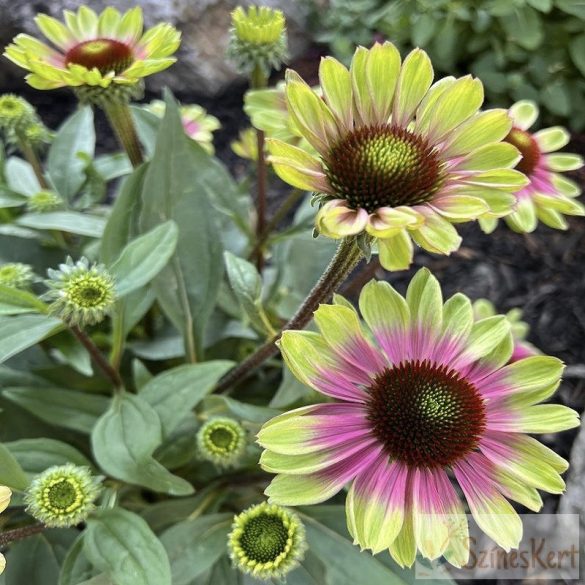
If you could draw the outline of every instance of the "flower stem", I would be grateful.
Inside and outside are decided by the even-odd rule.
[[[266,216],[267,182],[267,168],[265,156],[265,136],[263,130],[257,129],[256,133],[258,157],[257,160],[257,202],[256,206],[257,214],[256,233],[258,242],[265,232]],[[250,83],[252,89],[260,89],[266,87],[268,80],[266,75],[260,66],[256,66],[251,76]],[[259,272],[261,272],[264,264],[264,257],[262,247],[257,245],[256,256],[256,264]]]
[[[314,312],[320,303],[327,300],[347,278],[363,256],[354,239],[347,238],[341,241],[334,256],[318,281],[290,320],[286,323],[278,334],[261,346],[250,356],[226,374],[220,381],[214,392],[223,392],[244,378],[268,359],[278,353],[277,342],[284,331],[294,329],[302,329],[311,321]]]
[[[112,316],[112,347],[110,355],[110,363],[115,370],[119,371],[120,364],[124,348],[125,339],[124,322],[124,308],[123,303],[119,302],[116,313]]]
[[[16,541],[35,535],[43,531],[46,527],[42,524],[34,524],[22,527],[7,531],[0,534],[0,547],[4,547],[10,543]]]
[[[262,248],[269,237],[298,201],[304,196],[305,192],[299,189],[294,189],[281,204],[270,221],[267,223],[265,228],[249,255],[249,259],[255,258],[258,252]]]
[[[119,390],[123,387],[123,383],[119,373],[108,361],[86,333],[76,326],[71,326],[70,328],[73,334],[86,349],[94,362],[113,383],[115,390]]]
[[[49,189],[49,185],[46,179],[40,162],[34,149],[28,141],[20,134],[17,134],[18,146],[25,158],[31,166],[34,172],[39,184],[42,189]]]
[[[108,101],[103,107],[105,113],[111,126],[115,132],[121,145],[125,150],[133,167],[135,168],[141,165],[144,161],[141,147],[128,103],[125,101],[120,100],[118,101]]]

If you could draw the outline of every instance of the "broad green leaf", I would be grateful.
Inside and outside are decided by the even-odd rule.
[[[515,9],[512,14],[500,18],[500,22],[507,34],[509,39],[527,50],[534,50],[540,46],[544,37],[541,20],[537,12],[532,8],[528,6],[524,6]]]
[[[215,305],[223,270],[221,241],[218,235],[218,217],[210,202],[201,178],[205,173],[211,159],[202,149],[195,149],[183,129],[176,102],[168,93],[166,113],[158,135],[156,149],[145,178],[140,219],[140,229],[144,232],[172,218],[179,226],[179,237],[176,251],[168,265],[153,281],[153,287],[162,309],[185,338],[186,352],[190,361],[194,361],[200,353],[206,324]]]
[[[30,196],[34,195],[40,191],[41,187],[35,174],[30,164],[22,159],[15,157],[10,157],[7,161],[5,167],[5,173],[8,186],[15,192],[26,196]]]
[[[85,213],[70,211],[55,211],[57,212],[37,213],[28,213],[22,216],[17,220],[17,224],[29,228],[48,230],[58,230],[74,234],[98,238],[102,236],[106,223],[106,219],[102,217],[90,215]]]
[[[35,295],[33,293],[23,290],[14,288],[0,284],[0,304],[7,306],[11,306],[17,309],[26,309],[30,312],[46,313],[49,307]]]
[[[175,250],[178,236],[178,229],[174,221],[170,220],[158,226],[128,243],[111,267],[110,271],[116,280],[117,296],[122,297],[142,287],[148,283],[165,267]]]
[[[146,153],[150,158],[154,154],[156,146],[157,137],[161,123],[161,118],[153,113],[148,111],[143,108],[135,106],[131,106],[132,115],[140,141],[146,152]]]
[[[0,363],[5,361],[11,357],[41,341],[64,328],[63,323],[58,319],[44,315],[36,315],[31,315],[5,316],[0,316],[0,330],[2,333],[0,336]]]
[[[83,549],[86,556],[99,570],[104,572],[116,585],[171,585],[171,574],[168,557],[161,543],[142,518],[124,509],[116,508],[100,511],[89,518],[86,532],[83,542]]]
[[[174,526],[162,534],[161,540],[167,552],[171,566],[173,585],[190,585],[193,580],[211,567],[226,551],[227,536],[230,531],[233,518],[232,514],[212,514],[199,517],[194,520],[187,520]]]
[[[153,378],[141,389],[140,398],[146,401],[159,414],[164,438],[168,437],[177,426],[204,397],[212,391],[220,378],[233,366],[233,362],[221,360],[197,364],[180,366],[166,371]]]
[[[19,491],[24,491],[30,483],[28,477],[19,463],[6,445],[0,443],[0,484]]]
[[[131,174],[133,170],[130,161],[125,153],[116,153],[114,154],[109,154],[96,157],[93,163],[94,168],[102,177],[106,181],[110,181],[116,178]]]
[[[315,392],[310,388],[301,382],[292,374],[288,368],[284,368],[281,383],[269,404],[270,408],[284,408],[300,401],[306,400]]]
[[[27,198],[21,194],[15,192],[5,187],[0,186],[0,208],[20,207],[26,204]]]
[[[84,433],[90,433],[99,418],[108,408],[109,399],[104,396],[77,391],[38,386],[32,387],[18,387],[6,388],[3,392],[3,396],[27,410],[45,422]]]
[[[61,196],[68,200],[72,199],[82,186],[85,180],[85,169],[86,163],[82,158],[78,157],[78,153],[84,153],[93,158],[95,147],[95,134],[92,107],[86,106],[81,108],[62,124],[55,137],[47,156],[47,172],[49,179]]]
[[[51,466],[62,465],[68,463],[72,463],[80,466],[93,467],[91,462],[80,452],[75,448],[68,444],[54,439],[46,438],[39,438],[37,439],[23,439],[16,441],[5,443],[4,445],[10,452],[26,473],[33,475],[40,473]]]
[[[77,534],[76,530],[50,529],[42,533],[11,544],[5,575],[6,579],[6,585],[56,585],[58,582],[60,567],[68,550],[73,542]]]
[[[157,412],[141,397],[122,392],[115,396],[109,410],[99,419],[92,433],[92,447],[96,461],[106,473],[118,479],[145,487],[157,492],[168,493],[174,495],[190,495],[193,491],[192,486],[185,480],[172,474],[151,456],[163,440],[161,422]]]
[[[103,237],[100,248],[101,259],[107,265],[111,265],[118,257],[128,242],[138,234],[136,223],[145,173],[149,165],[145,164],[136,169],[130,176],[125,179],[117,196],[103,233]]]
[[[585,21],[585,0],[556,0],[556,4],[558,8],[569,14],[571,14]]]
[[[66,330],[61,333],[53,337],[51,345],[56,359],[65,363],[83,375],[89,377],[94,374],[90,355],[85,347],[74,337],[70,331]]]
[[[247,404],[229,397],[221,395],[211,395],[205,401],[206,411],[212,411],[216,413],[220,411],[226,412],[238,418],[243,420],[261,424],[278,415],[282,412],[272,408],[258,406]]]
[[[86,534],[82,531],[67,553],[62,565],[59,577],[58,585],[80,585],[98,575],[98,570],[92,565],[84,554],[83,547],[83,542]]]

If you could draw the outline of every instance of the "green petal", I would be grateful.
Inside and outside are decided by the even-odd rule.
[[[417,550],[413,522],[412,511],[407,511],[404,520],[402,528],[399,534],[389,547],[389,551],[393,559],[403,568],[412,566],[416,558]]]
[[[331,188],[319,160],[315,158],[303,150],[275,139],[267,139],[266,142],[270,155],[267,160],[272,164],[275,171],[280,178],[287,183],[297,188],[308,191],[313,191],[325,193],[331,193]]]
[[[333,114],[344,127],[347,132],[353,129],[353,106],[351,76],[348,70],[338,61],[330,56],[322,59],[319,69],[319,74],[321,86],[324,96]]]
[[[344,457],[343,451],[338,451],[335,457],[329,452],[323,450],[316,452],[298,454],[296,455],[286,454],[286,455],[267,450],[262,453],[259,463],[262,469],[270,473],[277,474],[304,475],[311,474],[325,469]]]
[[[372,102],[373,116],[372,122],[378,124],[384,124],[388,122],[392,109],[392,103],[399,76],[401,60],[399,50],[392,44],[387,42],[383,44],[376,43],[369,52],[366,64],[366,77]]]
[[[505,217],[505,221],[511,229],[519,233],[531,233],[536,229],[537,221],[535,206],[533,200],[529,197],[523,197],[518,200],[515,210],[509,215]]]
[[[121,18],[120,12],[116,9],[112,7],[108,7],[99,15],[98,28],[98,33],[100,37],[111,38],[115,38],[117,34]]]
[[[443,152],[446,157],[456,157],[467,153],[487,144],[498,142],[507,136],[512,126],[512,121],[508,115],[508,111],[501,109],[495,109],[479,113],[468,120],[464,122],[449,135]]]
[[[291,115],[308,142],[321,154],[327,154],[332,146],[338,140],[338,132],[335,120],[331,111],[324,102],[295,72],[288,69],[286,79],[286,95]]]
[[[552,182],[555,188],[562,194],[568,197],[576,197],[580,195],[581,191],[580,187],[573,181],[561,175],[557,174],[552,174]]]
[[[443,336],[454,341],[454,342],[463,340],[467,338],[473,326],[474,311],[469,298],[460,293],[457,293],[446,301],[442,309],[443,315]]]
[[[86,6],[82,6],[78,9],[77,16],[77,21],[78,29],[82,34],[85,39],[89,40],[94,38],[97,36],[98,26],[98,19],[97,15],[93,10]]]
[[[572,154],[552,154],[546,156],[546,161],[550,169],[559,172],[579,170],[583,166],[583,159],[581,156]]]
[[[365,125],[371,124],[373,119],[373,105],[372,98],[370,94],[367,76],[367,63],[369,51],[363,47],[358,47],[355,52],[350,67],[350,76],[351,74],[356,119]]]
[[[488,217],[502,217],[511,213],[517,201],[515,195],[506,191],[502,191],[497,189],[479,188],[475,188],[468,190],[469,194],[482,199],[489,206],[489,212]]]
[[[559,195],[554,196],[546,194],[541,194],[537,193],[532,196],[537,209],[542,207],[555,210],[568,215],[582,216],[585,215],[585,209],[582,203],[573,199]]]
[[[551,433],[563,431],[579,426],[580,422],[578,413],[571,409],[565,406],[553,404],[545,404],[541,405],[531,406],[518,412],[521,419],[517,429],[521,432],[530,433]]]
[[[516,147],[509,143],[501,142],[486,145],[477,149],[468,155],[459,163],[455,167],[456,171],[484,171],[501,168],[511,168],[515,166],[521,158],[521,154]]]
[[[566,129],[560,126],[556,126],[541,130],[535,133],[533,137],[536,139],[539,148],[541,152],[547,153],[556,151],[568,144],[570,140],[570,134]]]
[[[456,81],[456,77],[449,76],[441,79],[432,85],[424,97],[416,113],[415,128],[419,134],[427,135],[430,124],[434,122],[436,103],[446,90],[452,86]]]
[[[413,325],[418,322],[425,330],[432,331],[438,331],[442,328],[443,303],[441,287],[438,281],[427,268],[422,268],[415,275],[408,286],[406,298],[410,311],[411,318]]]
[[[501,491],[506,497],[523,505],[534,512],[540,511],[543,505],[542,499],[537,489],[526,485],[524,482],[520,481],[511,473],[504,468],[496,465],[495,475]]]
[[[431,252],[448,255],[459,248],[462,240],[454,227],[449,222],[433,211],[432,214],[427,214],[425,220],[425,224],[411,232],[412,237],[416,243],[425,249]]]
[[[513,105],[510,109],[509,113],[513,120],[515,126],[523,130],[528,130],[534,123],[538,117],[539,113],[538,107],[535,102],[528,100],[521,100]]]
[[[420,49],[414,49],[405,59],[401,69],[397,85],[393,109],[393,122],[401,127],[406,127],[411,120],[416,110],[427,92],[431,86],[434,74],[431,62],[427,54]]]
[[[482,216],[490,210],[487,204],[482,198],[465,195],[454,194],[445,196],[433,201],[431,205],[438,213],[447,218],[457,220],[468,220]]]
[[[52,43],[58,47],[66,50],[70,45],[76,42],[76,39],[68,28],[62,23],[56,19],[44,14],[38,14],[35,18],[35,22],[40,30]]]
[[[563,362],[557,358],[549,356],[531,356],[518,361],[505,367],[501,372],[509,384],[513,386],[513,390],[509,395],[510,402],[516,406],[528,406],[548,399],[560,381],[564,368]]]
[[[485,217],[480,219],[479,217],[478,222],[483,232],[487,234],[491,234],[497,227],[498,219],[490,217]]]
[[[496,349],[506,337],[510,337],[510,324],[505,316],[495,316],[483,319],[474,323],[470,332],[465,351],[462,354],[463,361],[475,361],[488,355]]]
[[[323,369],[333,367],[335,362],[330,348],[322,336],[316,333],[307,331],[285,331],[282,335],[279,344],[284,359],[291,372],[302,382],[312,387],[312,380],[317,371],[316,364],[319,364]]]
[[[411,237],[406,230],[400,230],[397,234],[391,237],[377,240],[378,244],[379,256],[380,263],[385,270],[394,271],[405,270],[409,268],[413,259],[413,246]]]
[[[434,118],[429,127],[429,135],[433,141],[437,141],[443,138],[447,134],[478,111],[484,99],[483,84],[477,79],[473,79],[470,75],[457,80],[440,96],[435,106],[436,113]]]
[[[323,450],[322,446],[316,445],[310,442],[317,436],[315,429],[324,418],[312,414],[315,410],[314,405],[297,409],[278,416],[265,423],[257,435],[257,443],[270,451],[284,455],[302,455]]]
[[[77,17],[77,13],[69,10],[64,10],[63,14],[65,21],[67,27],[78,41],[82,40],[86,40],[83,32],[79,26]]]
[[[141,37],[143,29],[143,15],[142,10],[138,5],[123,14],[119,23],[117,31],[117,36],[126,40],[131,43],[137,43],[140,39],[142,43],[146,44],[147,39]],[[164,23],[153,28],[151,34],[155,35],[157,31],[161,31],[165,29],[161,28],[157,28],[164,26]]]
[[[495,170],[481,172],[474,176],[464,179],[464,182],[474,185],[504,188],[510,189],[516,192],[529,183],[529,179],[521,172],[511,169],[499,169]]]
[[[277,475],[266,489],[264,493],[268,496],[269,503],[274,504],[288,506],[310,505],[320,503],[329,499],[336,494],[343,488],[344,484],[340,482],[338,478],[327,477],[325,474],[315,474],[311,475]]]
[[[359,305],[360,311],[369,327],[372,331],[378,331],[381,329],[388,331],[406,331],[410,325],[410,310],[406,301],[389,283],[381,281],[372,280],[364,286],[359,297]]]
[[[536,211],[537,216],[540,221],[546,225],[554,229],[564,230],[568,230],[568,223],[564,218],[562,214],[553,209],[537,206]]]

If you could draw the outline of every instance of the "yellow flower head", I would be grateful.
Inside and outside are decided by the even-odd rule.
[[[180,43],[180,33],[170,24],[162,23],[143,33],[143,17],[141,7],[136,7],[122,14],[114,8],[108,7],[99,15],[86,6],[82,6],[75,12],[64,10],[65,24],[45,14],[38,14],[34,21],[53,46],[48,45],[27,34],[19,34],[6,49],[5,56],[19,66],[30,71],[25,80],[34,88],[44,90],[62,87],[77,87],[86,86],[106,88],[114,84],[130,86],[137,84],[142,78],[165,69],[175,62],[174,54]]]

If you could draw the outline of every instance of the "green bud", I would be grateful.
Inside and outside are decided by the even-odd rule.
[[[197,443],[201,457],[221,467],[227,467],[236,464],[245,450],[246,444],[246,435],[244,430],[240,424],[235,420],[227,417],[218,417],[205,422],[199,430],[197,437]]]
[[[6,132],[19,132],[23,130],[32,122],[36,119],[36,115],[34,107],[24,99],[14,94],[5,94],[0,96],[0,129]]]
[[[46,212],[53,211],[62,207],[64,203],[63,199],[55,192],[46,190],[42,190],[29,197],[27,201],[27,210],[34,212]]]
[[[25,289],[32,283],[35,277],[31,266],[23,263],[8,263],[0,266],[0,284],[19,289]]]

